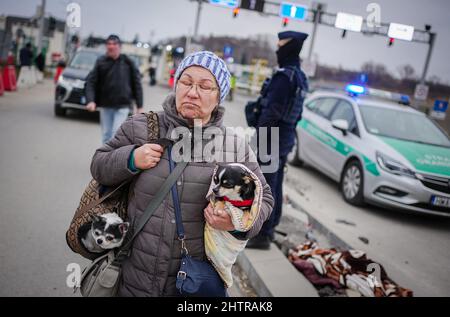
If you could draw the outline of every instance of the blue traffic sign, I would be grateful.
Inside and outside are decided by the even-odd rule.
[[[307,17],[308,10],[306,6],[298,5],[299,4],[287,3],[283,2],[280,6],[280,16],[284,18],[288,18],[300,20],[305,20]]]
[[[231,8],[237,8],[239,5],[239,0],[209,0],[209,3],[212,4],[226,7]]]
[[[233,53],[234,51],[233,47],[229,45],[225,45],[224,48],[224,58],[227,59],[231,57],[233,57]]]
[[[439,100],[435,100],[434,106],[433,110],[436,112],[446,112],[448,108],[448,101]]]

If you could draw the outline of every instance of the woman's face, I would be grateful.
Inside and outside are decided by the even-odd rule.
[[[215,78],[210,71],[202,67],[196,66],[191,66],[184,71],[177,82],[176,91],[176,107],[179,114],[184,118],[190,120],[200,119],[204,125],[209,122],[212,113],[219,103],[219,90]]]

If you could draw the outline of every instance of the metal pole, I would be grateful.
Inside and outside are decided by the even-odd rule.
[[[42,51],[43,43],[44,32],[45,12],[46,4],[46,0],[42,0],[40,16],[39,17],[39,31],[37,47],[38,48],[37,53],[38,55]]]
[[[429,65],[433,49],[436,37],[436,33],[429,33],[430,37],[429,42],[429,46],[425,63],[423,71],[420,82],[421,84],[425,84],[426,77],[428,70]]]
[[[191,53],[190,51],[191,47],[192,40],[191,29],[189,29],[188,32],[186,39],[185,55],[187,55]]]
[[[199,28],[201,12],[203,3],[203,0],[198,0],[198,5],[196,19],[194,33],[193,37],[194,41],[197,40]]]
[[[70,47],[71,33],[71,28],[68,27],[66,22],[64,25],[64,32],[63,39],[64,37],[63,44],[64,47],[63,51],[64,57],[63,55],[64,60],[68,60],[70,50],[69,45]]]
[[[198,3],[196,18],[195,23],[194,33],[192,36],[191,31],[191,29],[189,29],[186,40],[186,44],[185,51],[186,55],[190,53],[191,51],[191,47],[192,41],[196,41],[197,40],[201,13],[203,2],[203,0],[196,0]]]
[[[313,52],[314,44],[316,36],[317,29],[322,11],[322,4],[318,3],[320,4],[317,4],[317,8],[315,12],[314,13],[314,22],[312,34],[311,39],[310,48],[309,46],[308,60],[311,61],[312,56]]]

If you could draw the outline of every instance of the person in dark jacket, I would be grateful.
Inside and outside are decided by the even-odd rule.
[[[100,117],[102,132],[102,141],[105,143],[114,136],[118,129],[128,116],[131,108],[133,108],[133,99],[135,100],[137,108],[137,112],[143,113],[143,96],[141,80],[141,76],[136,66],[129,57],[121,53],[121,42],[118,36],[114,35],[110,35],[107,39],[106,44],[107,50],[106,55],[99,57],[93,69],[88,75],[86,83],[86,89],[87,110],[94,112],[98,106],[100,109]]]
[[[41,51],[39,55],[35,58],[35,62],[36,66],[41,73],[44,73],[45,67],[45,55],[43,51]]]
[[[21,49],[19,54],[20,60],[20,65],[21,67],[26,66],[32,66],[33,55],[31,43],[27,43],[26,46]]]
[[[270,248],[270,243],[274,236],[274,231],[281,218],[283,198],[282,189],[284,172],[288,154],[292,151],[296,138],[296,126],[301,117],[304,97],[308,89],[307,79],[300,67],[300,61],[299,54],[308,35],[300,32],[287,31],[278,34],[279,38],[277,56],[279,67],[271,79],[266,82],[262,90],[261,113],[258,119],[257,128],[267,128],[267,138],[260,137],[258,133],[258,158],[266,179],[271,188],[275,203],[273,211],[270,217],[264,224],[258,235],[249,241],[247,248],[266,249]],[[278,127],[279,137],[278,147],[278,151],[271,152],[271,130]],[[267,172],[268,169],[264,169],[264,165],[269,165],[275,161],[275,172]],[[260,151],[262,142],[264,142],[266,151]]]

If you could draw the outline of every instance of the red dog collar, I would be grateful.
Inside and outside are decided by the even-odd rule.
[[[238,207],[248,207],[252,206],[253,202],[253,199],[243,200],[232,200],[228,199],[225,195],[225,197],[222,197],[224,201],[226,201],[230,202],[233,206]]]

